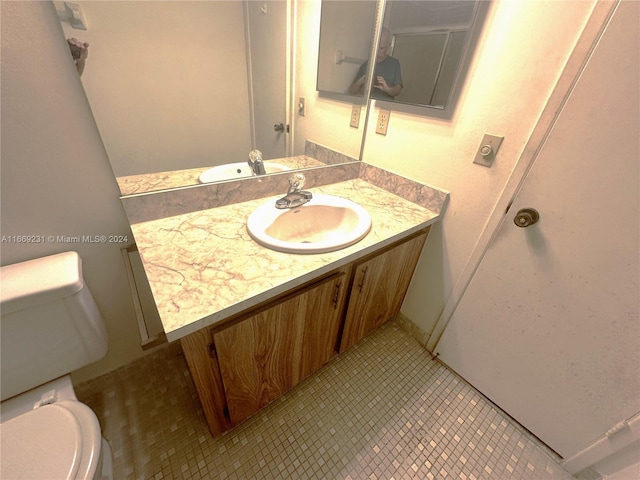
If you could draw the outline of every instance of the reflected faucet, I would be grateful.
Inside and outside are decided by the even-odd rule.
[[[301,190],[304,185],[306,179],[302,173],[297,173],[289,177],[289,186],[287,194],[282,198],[277,200],[275,206],[279,209],[295,208],[309,202],[312,198],[312,193],[310,192]]]
[[[252,150],[249,154],[248,164],[252,170],[255,175],[265,175],[266,171],[264,165],[261,151],[257,150]]]

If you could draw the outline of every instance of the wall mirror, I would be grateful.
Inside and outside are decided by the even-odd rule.
[[[478,0],[432,0],[428,1],[402,0],[386,0],[382,26],[388,31],[387,40],[381,33],[379,47],[383,49],[385,40],[388,44],[387,55],[397,59],[400,65],[403,86],[400,94],[392,98],[383,98],[383,100],[395,103],[428,107],[424,114],[452,111],[460,89],[485,16],[489,2]],[[373,98],[377,89],[373,88],[372,93]]]
[[[317,80],[317,90],[322,94],[329,94],[335,97],[350,96],[344,99],[354,103],[366,103],[366,88],[360,88],[354,91],[350,88],[361,66],[367,62],[370,56],[375,34],[376,13],[378,6],[377,0],[322,0]]]
[[[87,1],[70,2],[81,7],[87,23],[87,30],[76,30],[63,20],[65,1],[53,1],[60,15],[64,36],[89,43],[89,54],[81,80],[114,171],[122,190],[124,177],[143,175],[154,180],[143,190],[121,192],[126,194],[199,184],[199,174],[210,167],[237,163],[246,167],[249,153],[254,148],[262,150],[264,159],[291,159],[304,153],[292,149],[305,142],[294,142],[289,126],[295,118],[288,72],[296,46],[288,44],[293,28],[305,28],[292,19],[294,2],[278,0],[242,1],[235,0],[167,1]],[[304,168],[318,165],[301,162],[277,162],[287,168]],[[167,185],[166,178],[176,179],[184,173],[179,185]]]

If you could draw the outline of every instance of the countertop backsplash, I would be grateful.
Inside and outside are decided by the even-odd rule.
[[[131,224],[238,203],[279,194],[286,194],[290,172],[281,173],[210,184],[206,184],[131,196],[121,197],[125,211]],[[307,189],[359,178],[437,213],[443,212],[449,197],[448,192],[406,178],[362,162],[351,162],[303,170],[306,180],[304,189]]]

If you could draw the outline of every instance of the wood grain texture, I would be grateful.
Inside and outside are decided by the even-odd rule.
[[[195,385],[212,436],[217,437],[232,426],[229,420],[225,415],[227,404],[217,359],[210,356],[209,349],[212,339],[208,329],[202,329],[182,338],[181,344],[190,373]]]
[[[429,230],[369,260],[357,265],[354,275],[353,285],[350,297],[340,349],[340,353],[345,351],[369,333],[398,313],[400,309]]]
[[[346,296],[346,271],[341,271],[305,290],[230,327],[215,333],[214,338],[232,423],[236,425],[284,393],[325,364],[334,355],[340,329],[341,317]]]

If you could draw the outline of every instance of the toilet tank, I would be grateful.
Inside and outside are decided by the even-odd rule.
[[[93,298],[83,279],[81,257],[75,252],[67,252],[6,266],[0,268],[0,334],[1,396],[3,400],[59,377],[102,358],[107,353],[107,335],[104,323]]]

